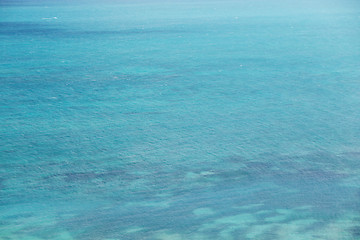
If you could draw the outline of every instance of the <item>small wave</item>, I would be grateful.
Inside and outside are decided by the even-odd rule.
[[[55,20],[59,18],[56,17],[53,17],[49,18],[42,18],[42,20],[50,20],[55,19]]]

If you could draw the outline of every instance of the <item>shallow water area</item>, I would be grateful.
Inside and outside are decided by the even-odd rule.
[[[351,240],[360,238],[360,124],[360,43],[360,5],[355,1],[293,1],[289,0],[263,1],[101,1],[0,1],[0,10],[0,239],[56,239],[60,240],[127,239],[185,239],[330,240]]]

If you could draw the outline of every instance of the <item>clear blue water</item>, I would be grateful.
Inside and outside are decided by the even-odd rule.
[[[169,240],[188,239],[325,240],[360,239],[360,4],[356,0],[304,1],[277,0],[269,1],[125,1],[71,2],[1,0],[0,5],[0,106],[0,239],[56,239],[61,240],[126,239]]]

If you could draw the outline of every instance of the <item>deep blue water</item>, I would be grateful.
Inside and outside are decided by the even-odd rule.
[[[0,239],[41,239],[74,240],[113,239],[130,240],[227,239],[286,240],[345,240],[360,239],[360,4],[356,0],[302,1],[281,0],[203,1],[18,1],[2,0],[0,7]]]

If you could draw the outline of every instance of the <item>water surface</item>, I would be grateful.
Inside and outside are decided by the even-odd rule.
[[[0,1],[0,83],[0,239],[62,239],[66,240],[121,239],[180,239],[337,240],[360,239],[360,124],[360,9],[357,1],[303,1],[299,4],[289,0],[259,1],[103,1],[99,2],[45,1]]]

